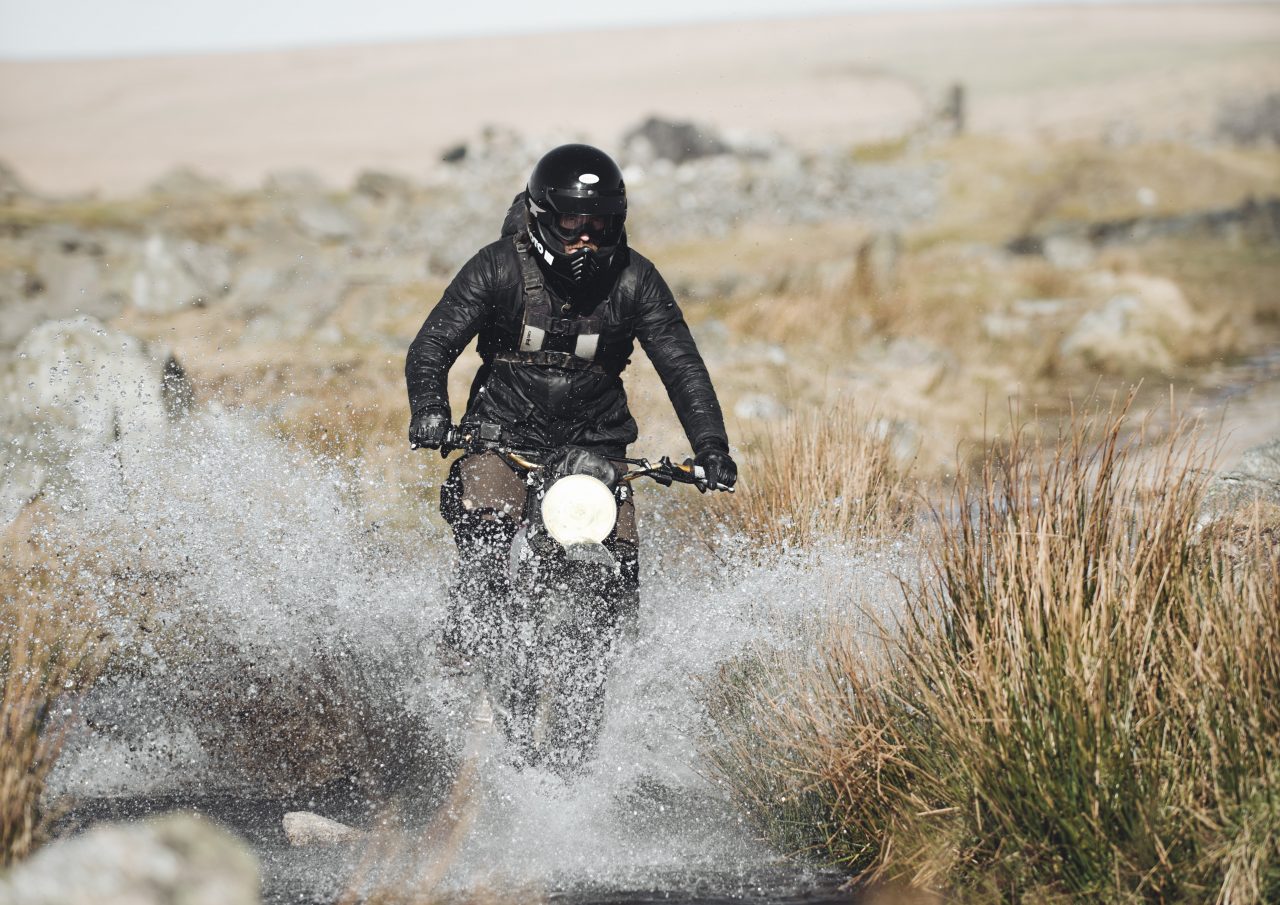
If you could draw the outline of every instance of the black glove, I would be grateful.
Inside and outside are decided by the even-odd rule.
[[[422,448],[440,449],[444,443],[451,428],[449,413],[436,409],[426,409],[413,415],[409,429],[409,440],[412,448]]]
[[[717,490],[731,490],[735,485],[737,478],[737,466],[726,450],[710,449],[698,453],[695,458],[695,465],[701,467],[704,473],[704,485],[699,485],[699,489],[704,492],[708,489]]]

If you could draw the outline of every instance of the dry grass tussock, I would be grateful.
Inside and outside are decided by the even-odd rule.
[[[713,516],[725,527],[758,540],[763,549],[801,548],[826,539],[841,542],[899,534],[910,525],[914,509],[906,475],[879,420],[842,401],[827,410],[797,414],[756,434],[748,444],[741,464],[742,479],[733,497],[716,501]]]
[[[1082,418],[1050,449],[1026,442],[1019,433],[958,488],[954,516],[939,518],[939,536],[924,581],[910,586],[902,621],[869,639],[835,625],[816,668],[765,668],[727,678],[716,714],[720,731],[710,750],[719,773],[769,835],[873,878],[905,880],[977,900],[1251,903],[1280,899],[1280,558],[1265,525],[1240,533],[1230,557],[1194,527],[1207,472],[1186,433],[1169,438],[1155,470],[1124,438],[1125,410],[1093,420]]]
[[[26,857],[46,836],[50,815],[41,802],[46,781],[60,754],[67,727],[67,698],[94,681],[105,662],[92,606],[84,599],[68,594],[63,574],[56,560],[42,560],[27,550],[17,549],[8,537],[0,554],[0,672],[3,681],[3,697],[0,701],[0,867]]]

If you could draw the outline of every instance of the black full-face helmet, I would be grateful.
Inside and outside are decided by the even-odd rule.
[[[531,238],[541,261],[555,273],[576,284],[586,283],[608,266],[621,241],[627,206],[624,180],[617,164],[603,151],[585,144],[566,144],[548,151],[535,166],[528,182],[528,201]],[[571,251],[565,248],[581,242],[588,243]]]

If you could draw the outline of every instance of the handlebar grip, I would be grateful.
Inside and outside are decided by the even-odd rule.
[[[704,468],[693,463],[692,460],[686,460],[683,464],[674,466],[690,476],[694,484],[700,488],[707,490],[718,490],[733,493],[735,488],[717,484],[713,487],[707,483],[706,472]]]

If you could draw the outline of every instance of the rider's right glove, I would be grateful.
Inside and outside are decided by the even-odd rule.
[[[451,427],[449,413],[436,409],[425,409],[413,414],[409,430],[409,440],[412,448],[425,448],[439,449],[444,445]]]
[[[706,489],[721,490],[731,490],[735,485],[737,478],[737,467],[727,451],[716,448],[702,450],[695,456],[695,464],[703,469],[704,475],[704,486],[699,487],[704,493]]]

